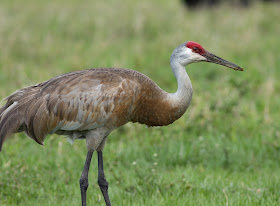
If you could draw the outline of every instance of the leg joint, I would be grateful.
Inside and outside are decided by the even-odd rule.
[[[82,187],[87,189],[88,187],[88,179],[84,177],[81,177],[79,181],[80,185],[80,187]]]
[[[103,188],[108,188],[108,181],[107,183],[106,179],[101,178],[103,179],[98,179],[98,185]]]

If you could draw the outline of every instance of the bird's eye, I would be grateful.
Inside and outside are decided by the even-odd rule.
[[[200,51],[199,50],[198,47],[193,47],[193,51],[196,52]]]

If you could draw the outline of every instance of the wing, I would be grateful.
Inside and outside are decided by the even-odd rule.
[[[120,126],[129,121],[130,115],[133,109],[133,105],[137,98],[137,92],[140,84],[132,78],[125,78],[118,72],[103,69],[85,70],[83,72],[71,73],[64,76],[60,76],[38,85],[37,86],[40,90],[30,103],[30,105],[26,111],[25,129],[28,135],[41,144],[48,133],[54,133],[58,131],[82,131],[91,130],[96,128],[105,126],[115,128]]]

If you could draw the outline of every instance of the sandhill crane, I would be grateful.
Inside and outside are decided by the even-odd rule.
[[[43,144],[46,135],[55,133],[68,136],[69,140],[82,139],[86,139],[87,155],[83,171],[79,181],[80,183],[82,206],[86,206],[86,193],[88,186],[88,173],[93,152],[96,150],[98,159],[98,184],[101,190],[107,206],[111,205],[108,193],[108,183],[105,178],[103,167],[103,159],[102,152],[108,135],[115,129],[125,124],[130,121],[135,122],[149,126],[164,126],[172,123],[183,115],[189,106],[192,98],[192,87],[191,82],[185,69],[185,66],[191,63],[204,61],[219,64],[236,70],[243,71],[242,68],[207,51],[199,44],[192,41],[188,41],[178,46],[173,52],[170,59],[171,68],[177,80],[178,88],[176,92],[171,94],[164,91],[148,77],[134,70],[115,68],[99,68],[72,72],[58,76],[44,82],[18,90],[9,96],[5,98],[6,104],[0,110],[0,152],[4,141],[10,134],[24,131],[27,135],[38,143]]]

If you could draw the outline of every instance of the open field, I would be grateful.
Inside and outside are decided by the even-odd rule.
[[[227,5],[216,8],[191,11],[182,6],[179,1],[154,0],[131,1],[127,0],[89,1],[62,0],[58,1],[16,0],[0,0],[0,100],[17,89],[46,80],[54,76],[75,70],[96,67],[123,67],[137,70],[149,76],[162,88],[169,92],[175,92],[177,88],[176,82],[169,65],[169,57],[175,47],[187,40],[199,42],[208,50],[245,68],[245,72],[238,72],[212,64],[203,63],[188,65],[187,70],[192,82],[194,92],[191,106],[183,117],[168,127],[150,128],[137,124],[127,124],[110,135],[104,150],[104,165],[106,177],[109,183],[109,194],[113,205],[177,206],[190,205],[212,206],[223,205],[280,205],[280,133],[279,129],[280,93],[280,60],[279,56],[280,40],[280,4],[256,4],[247,9],[233,8]],[[80,205],[79,181],[86,155],[85,141],[76,141],[72,146],[65,138],[53,135],[46,138],[45,146],[39,145],[21,133],[6,141],[0,154],[0,205],[48,206],[55,205]],[[97,184],[97,158],[93,158],[89,176],[88,205],[105,205],[102,195]]]

